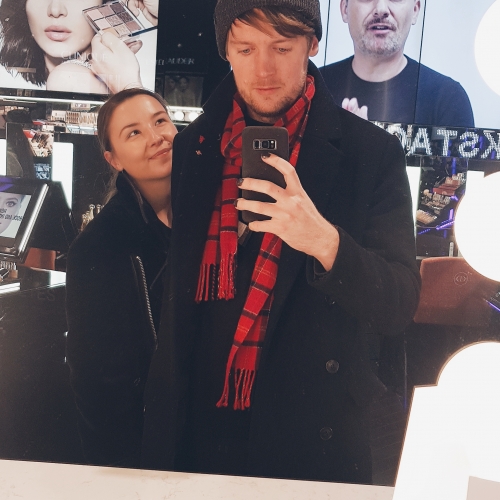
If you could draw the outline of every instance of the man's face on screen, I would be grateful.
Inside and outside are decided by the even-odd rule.
[[[377,57],[390,56],[399,52],[403,52],[405,43],[412,25],[416,23],[420,8],[420,0],[341,0],[341,13],[344,22],[348,23],[350,33],[356,50],[366,55]]]

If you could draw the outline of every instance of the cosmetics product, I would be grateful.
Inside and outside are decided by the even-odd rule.
[[[143,33],[153,30],[157,28],[147,21],[140,21],[120,0],[116,0],[100,6],[93,7],[83,10],[83,14],[94,30],[98,33],[110,32],[122,40],[128,40],[136,37]]]

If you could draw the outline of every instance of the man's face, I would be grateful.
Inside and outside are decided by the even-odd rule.
[[[315,36],[311,45],[305,36],[299,36],[292,38],[283,37],[270,26],[266,26],[266,33],[256,28],[236,20],[229,31],[226,50],[228,60],[232,67],[238,91],[247,105],[249,115],[256,120],[266,123],[275,123],[292,105],[303,92],[307,75],[307,68],[308,58],[317,54],[318,50],[318,42]]]
[[[416,23],[420,8],[420,0],[341,0],[341,13],[344,22],[348,23],[350,33],[356,50],[366,55],[378,57],[390,56],[398,52],[402,52],[412,24]]]

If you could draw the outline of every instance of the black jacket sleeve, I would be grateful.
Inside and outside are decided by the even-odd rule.
[[[396,138],[387,135],[387,144],[379,165],[367,165],[372,169],[378,169],[379,176],[367,210],[366,224],[363,232],[362,241],[358,242],[339,226],[340,242],[337,257],[331,270],[327,273],[320,273],[321,265],[312,258],[308,258],[307,273],[309,283],[326,294],[350,315],[368,324],[373,332],[387,334],[398,334],[410,322],[418,304],[420,285],[420,276],[416,262],[414,229],[411,198],[405,166],[404,152]]]

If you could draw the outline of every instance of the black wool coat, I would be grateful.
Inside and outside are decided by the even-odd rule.
[[[340,234],[338,255],[331,271],[322,275],[316,272],[321,267],[314,259],[283,244],[270,319],[252,397],[252,415],[247,470],[249,475],[351,482],[369,482],[371,477],[365,406],[387,390],[370,369],[364,330],[391,336],[402,331],[412,318],[418,302],[420,279],[416,263],[411,200],[402,148],[395,137],[335,105],[317,69],[310,63],[309,72],[315,77],[316,89],[297,165],[297,172],[304,188],[323,216],[338,227]],[[150,404],[157,409],[146,415],[143,449],[143,467],[173,469],[181,436],[190,430],[185,428],[186,402],[189,396],[190,357],[199,331],[200,311],[194,299],[202,255],[217,189],[220,185],[223,160],[220,151],[221,134],[232,104],[235,87],[233,75],[229,74],[205,105],[203,114],[175,138],[172,191],[174,196],[171,259],[158,351],[153,361]]]
[[[66,307],[68,330],[66,354],[70,372],[70,379],[78,412],[78,426],[85,460],[88,464],[139,467],[144,408],[143,396],[151,358],[156,347],[156,328],[152,312],[159,311],[162,291],[162,275],[167,263],[169,229],[163,226],[152,209],[121,173],[117,180],[118,193],[110,200],[71,245],[68,257],[66,289],[67,294]]]

